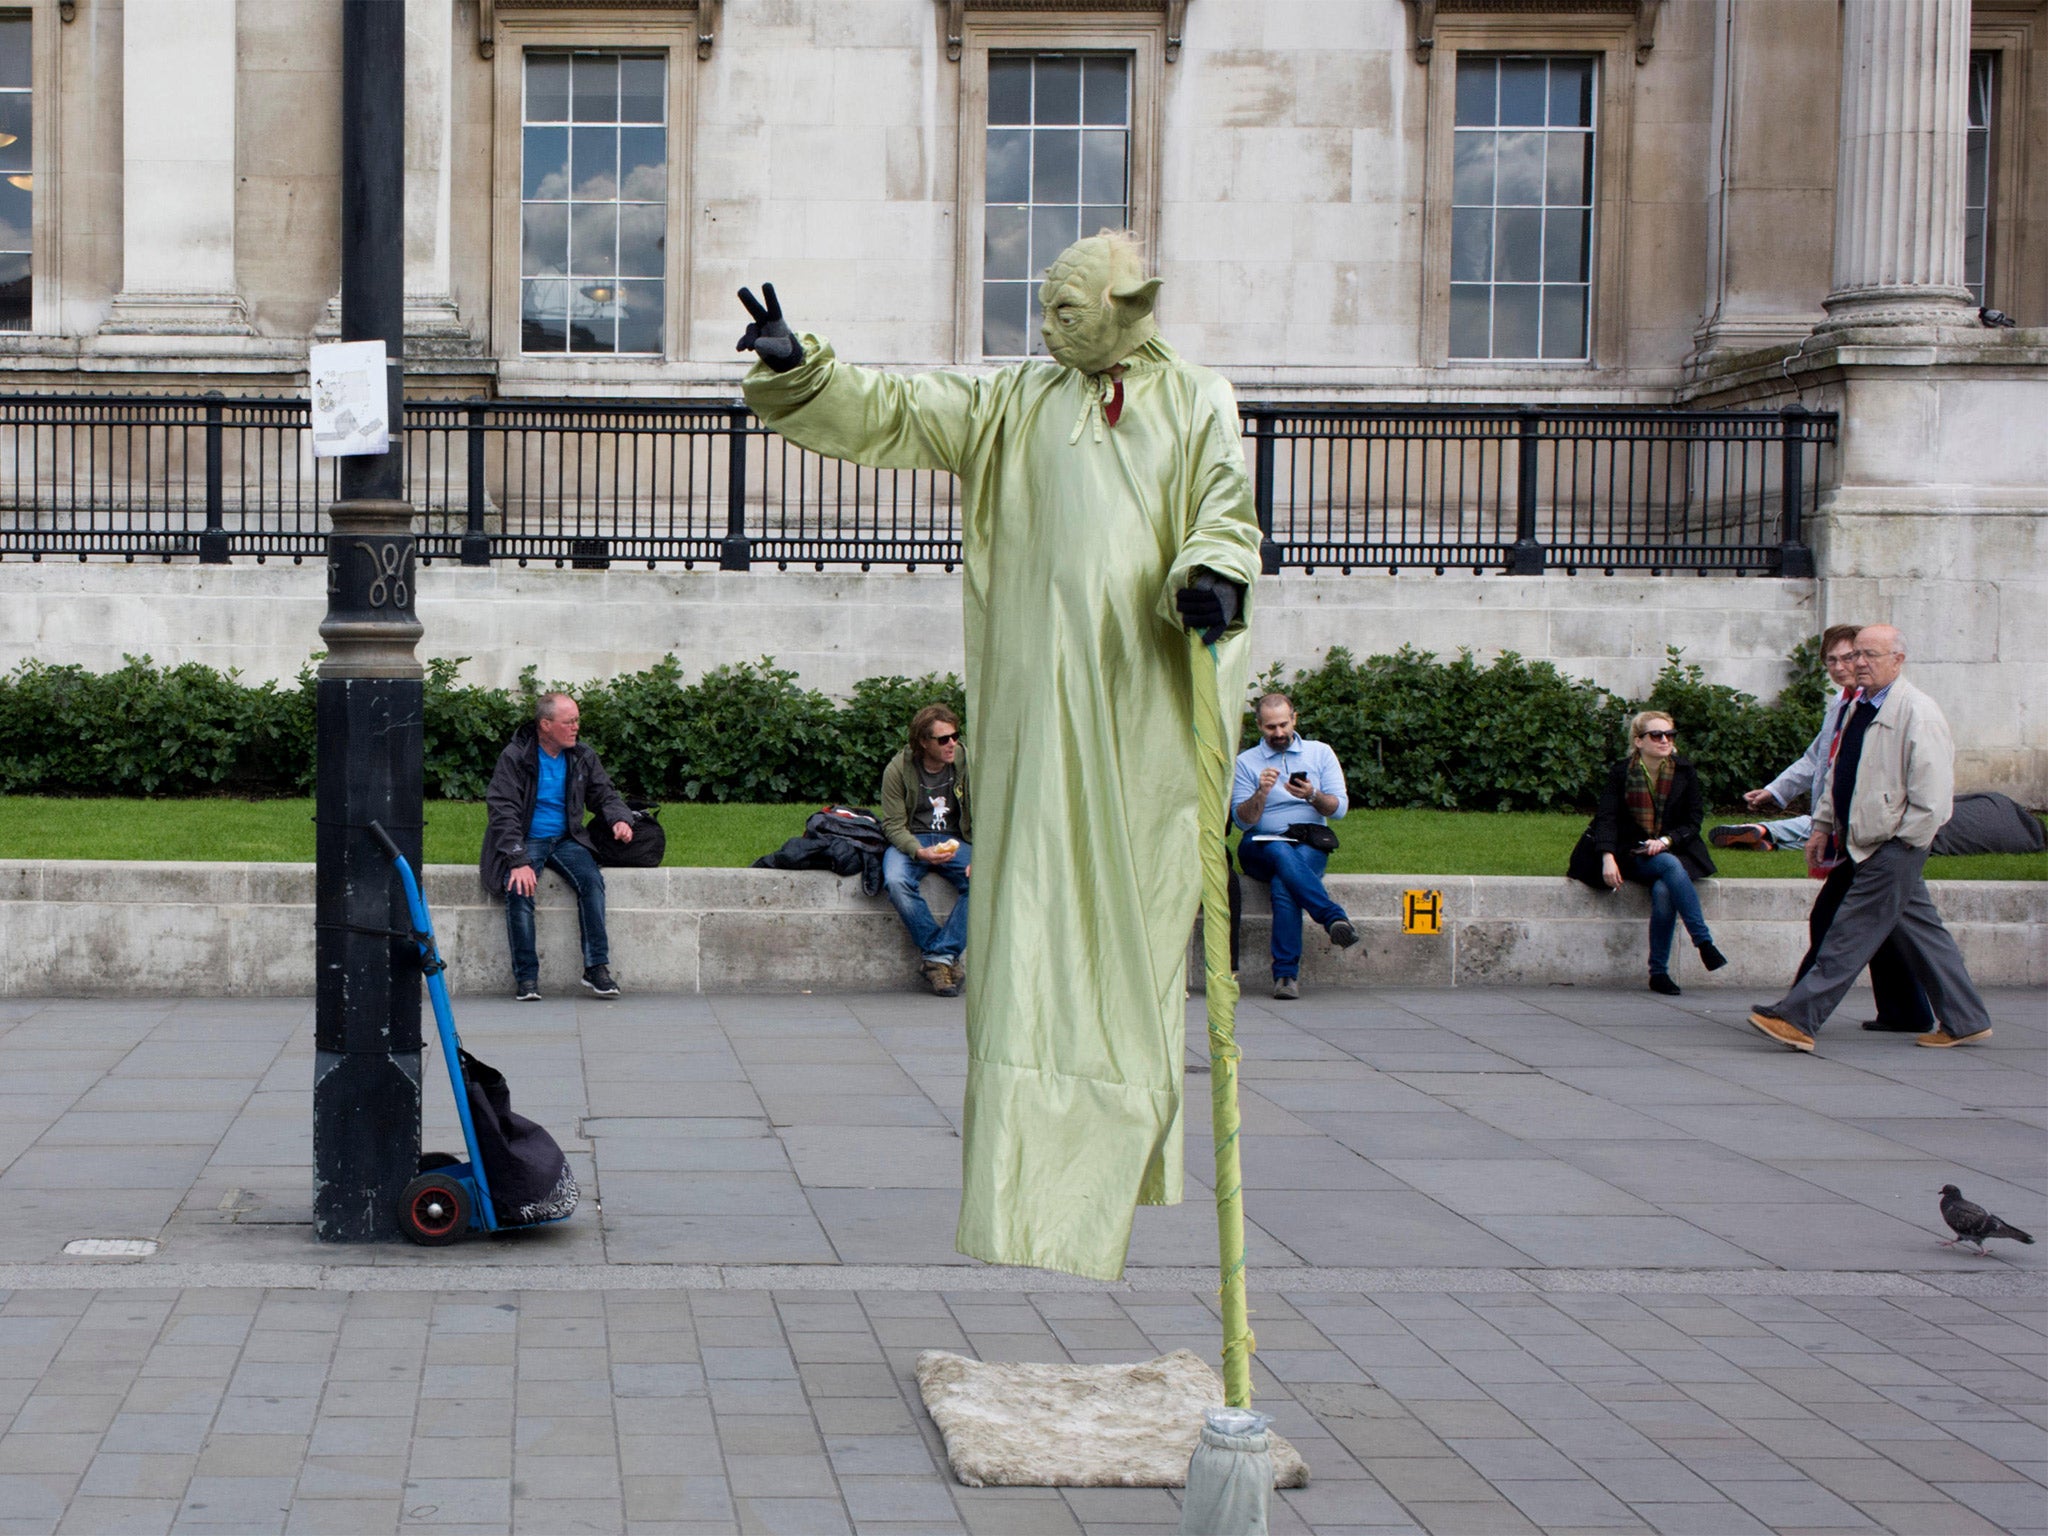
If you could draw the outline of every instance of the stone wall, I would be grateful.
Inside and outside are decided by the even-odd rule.
[[[750,572],[470,568],[439,561],[420,571],[418,610],[426,629],[422,657],[468,657],[466,679],[503,687],[531,663],[545,680],[573,683],[644,667],[673,651],[691,677],[716,665],[772,655],[810,685],[840,695],[863,676],[963,669],[958,574]],[[1815,583],[1801,580],[1593,575],[1525,577],[1422,572],[1271,576],[1256,588],[1255,665],[1312,666],[1332,644],[1364,656],[1411,645],[1447,656],[1468,645],[1484,658],[1510,649],[1623,693],[1645,693],[1673,644],[1717,680],[1769,697],[1784,683],[1786,653],[1817,628]],[[0,671],[31,658],[110,671],[128,654],[147,654],[162,665],[196,660],[254,681],[293,678],[315,647],[325,600],[322,566],[242,562],[228,566],[0,562]]]
[[[0,862],[0,996],[305,996],[313,990],[313,867],[302,865]],[[916,953],[883,897],[862,897],[857,878],[776,871],[666,869],[608,871],[608,914],[614,969],[628,991],[679,993],[900,990],[914,985]],[[1647,895],[1635,887],[1605,898],[1563,878],[1342,876],[1328,882],[1363,934],[1363,950],[1337,951],[1312,933],[1302,972],[1306,987],[1525,985],[1641,986],[1645,972]],[[2041,986],[2048,981],[2048,885],[2030,882],[1935,882],[1936,899],[1981,986]],[[1710,980],[1737,993],[1783,984],[1801,956],[1813,886],[1804,880],[1707,881],[1701,902],[1732,965]],[[512,984],[501,907],[484,899],[469,866],[430,866],[425,887],[454,993],[503,994]],[[544,993],[553,1000],[581,997],[573,898],[552,872],[541,883],[537,927]],[[1270,914],[1263,885],[1246,881],[1242,976],[1252,985],[1264,975]],[[1401,893],[1414,886],[1442,893],[1443,932],[1419,937],[1400,932]],[[1683,944],[1675,973],[1687,988],[1708,983]],[[941,914],[951,894],[935,884]],[[1199,949],[1189,968],[1199,985]]]

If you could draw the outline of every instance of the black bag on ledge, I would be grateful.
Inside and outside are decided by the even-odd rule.
[[[863,893],[871,896],[881,892],[882,853],[890,844],[878,818],[862,807],[828,806],[808,817],[804,833],[787,840],[779,850],[755,860],[752,867],[791,870],[828,870],[843,876],[861,876]]]
[[[665,853],[666,837],[658,818],[661,806],[630,799],[626,802],[632,814],[633,837],[630,843],[621,843],[614,838],[610,823],[594,813],[586,826],[595,859],[602,867],[658,867]]]

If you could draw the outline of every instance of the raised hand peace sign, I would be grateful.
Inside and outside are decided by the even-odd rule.
[[[752,320],[736,344],[736,350],[753,350],[767,366],[779,373],[793,369],[804,360],[803,347],[783,318],[781,308],[773,284],[764,283],[762,289],[766,302],[764,307],[747,287],[739,290],[738,296]]]

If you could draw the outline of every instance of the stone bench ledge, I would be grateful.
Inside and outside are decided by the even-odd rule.
[[[313,991],[312,865],[0,860],[0,995],[303,996]],[[862,895],[858,880],[820,872],[671,868],[606,871],[613,964],[623,985],[636,992],[888,990],[915,986],[915,953],[886,899]],[[1366,954],[1335,951],[1311,928],[1302,973],[1309,987],[1639,984],[1646,969],[1647,894],[1634,886],[1604,897],[1562,877],[1346,875],[1328,881],[1364,936]],[[1935,898],[1982,985],[2048,985],[2048,882],[1934,882]],[[1702,883],[1702,906],[1732,964],[1711,982],[1748,988],[1782,986],[1802,954],[1814,883],[1803,880],[1719,880]],[[501,905],[483,895],[471,865],[428,867],[424,886],[455,993],[499,994],[511,985]],[[546,993],[575,995],[579,964],[573,898],[552,872],[541,881],[537,919]],[[1265,976],[1270,913],[1265,886],[1246,880],[1241,973],[1251,989]],[[1444,900],[1444,931],[1434,936],[1404,935],[1399,922],[1403,892],[1436,889]],[[1707,982],[1681,932],[1673,968],[1686,986]],[[952,892],[933,880],[926,895],[942,915]]]

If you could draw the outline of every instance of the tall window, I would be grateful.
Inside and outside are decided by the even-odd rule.
[[[525,353],[659,354],[662,350],[667,197],[666,58],[597,52],[527,52],[522,120],[521,347]]]
[[[982,352],[989,357],[1044,356],[1038,289],[1044,271],[1070,243],[1105,228],[1122,229],[1130,223],[1131,103],[1130,58],[1126,55],[991,54],[988,71]]]
[[[33,187],[31,111],[31,22],[26,16],[0,17],[0,332],[26,332],[32,324],[31,245]]]
[[[1588,355],[1595,162],[1595,62],[1591,58],[1461,55],[1457,62],[1452,210],[1449,355],[1455,358],[1585,360]]]
[[[1991,144],[1995,104],[1997,54],[1981,50],[1970,55],[1969,106],[1966,161],[1967,170],[1964,239],[1965,280],[1977,305],[1986,305],[1989,236]]]

